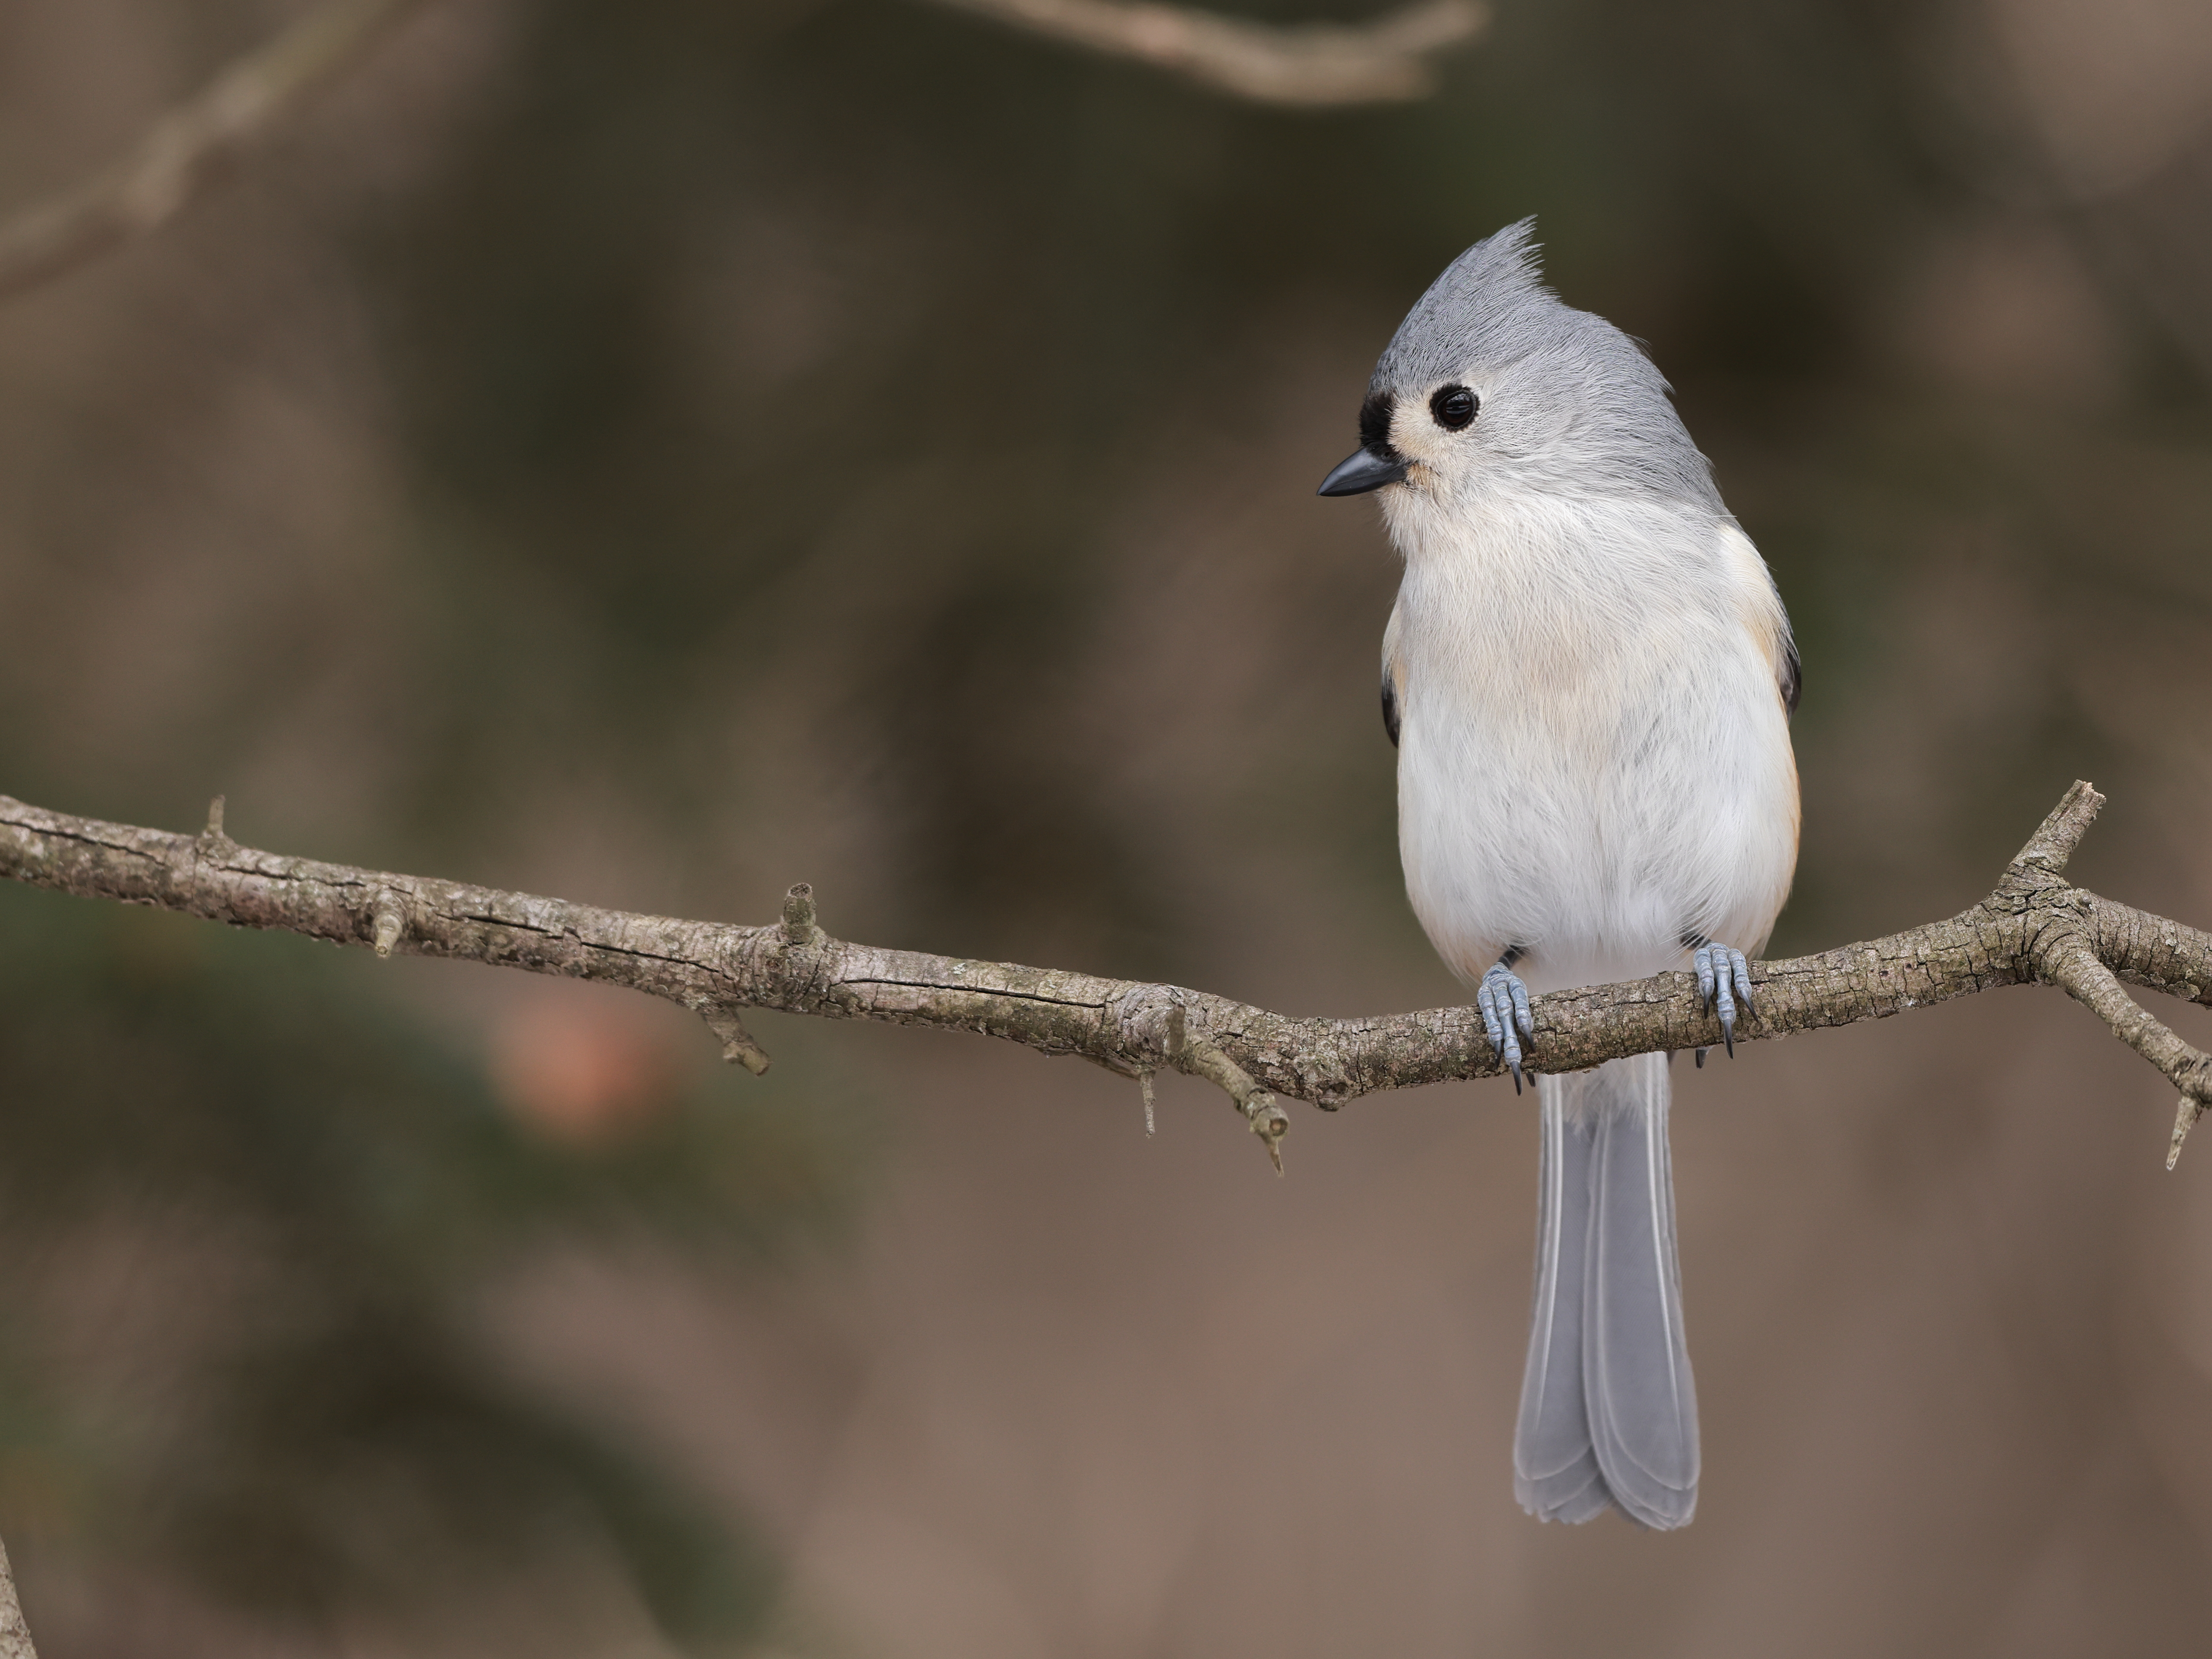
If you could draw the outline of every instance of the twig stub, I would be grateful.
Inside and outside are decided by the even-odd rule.
[[[380,890],[372,902],[369,913],[372,949],[379,958],[388,958],[404,935],[406,928],[405,911],[399,897],[388,890]]]
[[[2179,1098],[2170,1146],[2165,1166],[2170,1172],[2175,1168],[2186,1137],[2206,1109],[2205,1103],[2185,1093]]]
[[[811,884],[802,882],[793,885],[787,891],[782,905],[782,927],[785,939],[790,945],[805,947],[820,944],[826,936],[817,924],[817,910]]]
[[[2106,799],[2088,782],[2076,780],[2010,863],[2010,871],[2019,872],[2032,869],[2055,876],[2062,872],[2073,853],[2104,805]]]
[[[685,998],[686,1005],[698,1013],[712,1032],[722,1043],[722,1058],[726,1063],[741,1064],[751,1075],[762,1076],[770,1068],[770,1058],[748,1031],[737,1008],[715,1004],[702,997]]]

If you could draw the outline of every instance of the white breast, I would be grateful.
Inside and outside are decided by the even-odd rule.
[[[1401,699],[1400,820],[1401,855],[1413,907],[1444,960],[1470,979],[1516,945],[1523,977],[1537,990],[1644,976],[1684,960],[1686,932],[1758,951],[1786,896],[1797,850],[1797,781],[1777,681],[1787,627],[1767,570],[1740,529],[1701,510],[1626,501],[1569,505],[1539,495],[1486,509],[1471,531],[1447,524],[1416,500],[1393,505],[1391,528],[1408,565],[1384,649]]]

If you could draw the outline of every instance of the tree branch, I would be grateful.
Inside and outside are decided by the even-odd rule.
[[[1126,4],[1115,0],[939,0],[942,3],[1106,54],[1138,59],[1254,101],[1312,107],[1415,100],[1436,89],[1433,54],[1474,40],[1487,27],[1491,14],[1476,0],[1425,0],[1364,25],[1275,25],[1158,4]]]
[[[731,1059],[761,1073],[769,1060],[741,1024],[742,1008],[970,1030],[1053,1054],[1077,1054],[1133,1079],[1170,1069],[1210,1080],[1225,1091],[1277,1160],[1288,1121],[1274,1097],[1294,1096],[1329,1109],[1378,1090],[1500,1074],[1477,1010],[1462,1006],[1357,1018],[1295,1018],[1180,987],[874,947],[831,938],[820,928],[811,888],[792,888],[778,924],[749,927],[616,912],[555,899],[294,858],[241,848],[225,833],[220,798],[198,837],[64,815],[0,796],[0,876],[72,894],[154,906],[241,927],[274,928],[392,953],[470,960],[627,987],[673,1000],[701,1015]],[[2124,981],[2196,1001],[2212,1000],[2212,935],[2072,887],[2059,872],[2104,800],[2087,783],[2076,783],[1981,902],[1948,920],[1811,956],[1753,965],[1756,1007],[1735,1033],[1739,1042],[1855,1023],[2016,983],[2062,985],[2173,1082],[2183,1097],[2172,1151],[2212,1098],[2212,1060],[2154,1019],[2119,988]],[[1634,1054],[1711,1046],[1721,1034],[1686,972],[1553,994],[1535,998],[1531,1069],[1559,1073]]]
[[[0,301],[28,292],[120,245],[158,230],[193,200],[228,161],[271,131],[305,95],[350,66],[384,32],[422,0],[330,0],[260,48],[224,70],[204,90],[156,122],[127,156],[77,185],[0,223]]]
[[[393,25],[423,0],[331,0],[224,70],[204,90],[156,122],[128,155],[72,188],[0,222],[0,301],[32,291],[124,244],[157,231],[197,198],[229,162],[268,135],[310,93],[349,68]],[[1109,55],[1136,58],[1255,101],[1313,107],[1416,100],[1435,90],[1434,55],[1481,34],[1491,15],[1480,0],[1425,0],[1367,24],[1274,26],[1181,8],[1109,0],[939,0],[944,3]]]
[[[12,1566],[3,1547],[0,1547],[0,1659],[36,1659],[35,1650],[20,1606]]]

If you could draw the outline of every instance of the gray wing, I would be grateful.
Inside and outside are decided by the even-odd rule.
[[[1384,633],[1381,679],[1381,698],[1383,722],[1389,742],[1395,749],[1400,744],[1403,703],[1404,665],[1398,649],[1397,640],[1400,626],[1400,613],[1395,604]]]

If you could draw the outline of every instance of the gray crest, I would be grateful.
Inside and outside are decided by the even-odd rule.
[[[1667,381],[1638,343],[1604,319],[1567,307],[1543,281],[1533,217],[1507,227],[1469,247],[1449,265],[1407,313],[1376,364],[1369,395],[1400,402],[1425,400],[1439,385],[1455,382],[1473,386],[1485,400],[1478,422],[1522,459],[1540,460],[1551,450],[1565,483],[1595,492],[1640,494],[1702,505],[1726,515],[1705,458],[1698,452],[1674,409]]]

